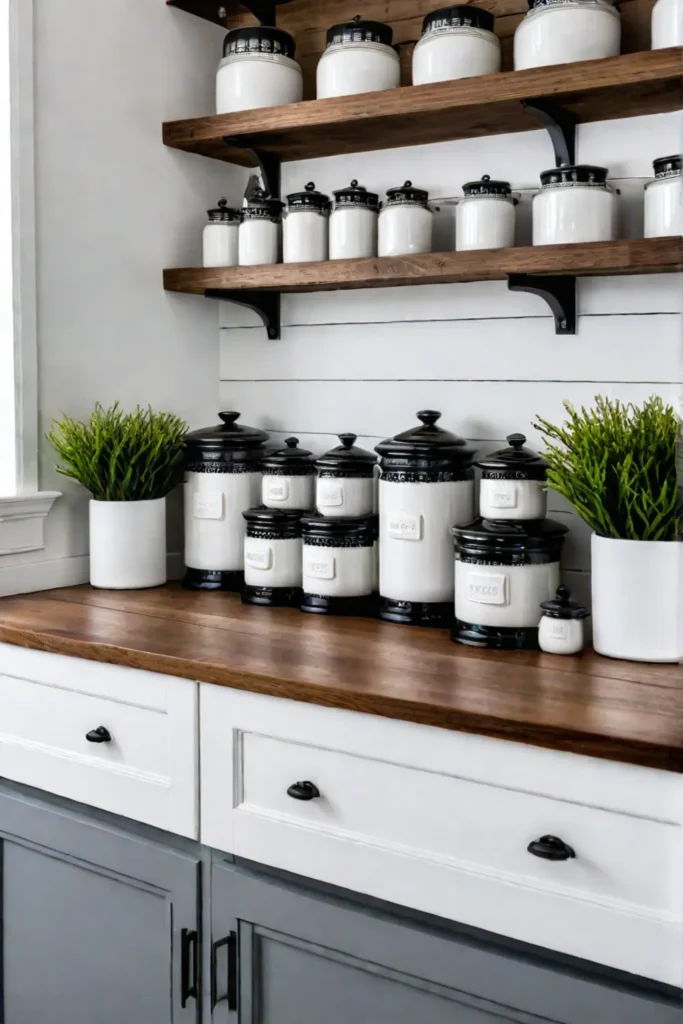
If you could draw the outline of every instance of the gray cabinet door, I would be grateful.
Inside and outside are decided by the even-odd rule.
[[[244,867],[215,861],[212,872],[213,1024],[348,1024],[355,1021],[376,1024],[588,1024],[613,1020],[628,1024],[681,1024],[681,1003],[609,985],[542,963],[382,912],[366,909],[334,896],[323,895]]]
[[[197,979],[199,860],[101,822],[4,789],[0,789],[0,845],[2,872],[2,1000],[1,1024],[120,1024],[129,1020],[146,1024],[194,1024],[199,1018],[198,999],[192,995]]]

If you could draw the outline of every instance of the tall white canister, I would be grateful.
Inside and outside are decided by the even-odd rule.
[[[655,178],[645,184],[644,205],[644,237],[679,236],[683,234],[683,194],[682,159],[680,153],[670,156],[654,159],[653,166]]]
[[[371,257],[377,256],[379,199],[378,194],[369,191],[354,178],[348,187],[334,191],[334,205],[329,224],[329,256],[331,260]]]
[[[287,206],[283,214],[283,263],[315,262],[327,260],[329,247],[328,227],[331,202],[328,196],[316,190],[314,182],[309,182],[303,191],[287,195]]]
[[[238,265],[239,253],[238,243],[239,237],[239,227],[241,219],[241,211],[228,207],[227,199],[223,198],[218,202],[217,207],[207,211],[209,220],[203,231],[203,264],[204,268],[219,267],[230,267]]]
[[[607,182],[608,168],[591,165],[562,165],[541,173],[541,190],[534,196],[532,204],[532,225],[533,245],[545,245],[582,242],[610,241],[616,239],[617,208],[615,191]]]

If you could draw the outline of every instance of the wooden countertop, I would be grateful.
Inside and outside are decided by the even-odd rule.
[[[512,653],[474,650],[452,644],[446,631],[399,626],[370,620],[320,617],[286,609],[264,609],[241,605],[237,596],[211,593],[191,594],[174,586],[134,592],[97,591],[85,586],[0,599],[0,641],[40,650],[182,677],[332,707],[336,707],[683,773],[683,666],[638,664],[602,658],[591,652],[568,658],[528,652]]]

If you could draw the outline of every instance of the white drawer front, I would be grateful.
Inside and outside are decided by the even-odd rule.
[[[198,836],[197,817],[197,683],[146,672],[97,664],[85,660],[24,650],[0,643],[0,775],[189,837]],[[86,735],[103,726],[112,740],[100,743],[88,742]]]
[[[243,694],[212,692],[202,687],[202,715],[202,841],[239,855],[543,946],[677,985],[683,980],[683,830],[681,826],[681,779],[662,773],[397,722]],[[540,859],[527,852],[528,843],[548,834],[558,836],[574,848],[577,857],[560,863]],[[316,784],[321,797],[303,802],[286,795],[290,784],[305,780]],[[227,757],[235,761],[231,787],[226,786]],[[623,800],[618,795],[618,772],[623,771]],[[221,779],[215,787],[208,775]]]

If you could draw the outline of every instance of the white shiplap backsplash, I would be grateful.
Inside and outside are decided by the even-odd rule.
[[[332,446],[338,431],[354,431],[363,447],[371,448],[383,438],[413,425],[418,408],[442,409],[443,425],[476,442],[483,452],[501,446],[507,433],[523,431],[536,448],[542,441],[531,425],[537,414],[555,421],[563,417],[563,400],[586,405],[599,393],[639,403],[655,392],[678,406],[683,390],[682,275],[657,275],[632,278],[594,278],[578,282],[578,335],[558,338],[548,309],[538,297],[510,291],[500,282],[282,296],[282,340],[269,342],[253,314],[224,303],[221,313],[220,377],[222,407],[240,409],[246,422],[268,429],[279,439],[293,432],[316,453]],[[283,164],[283,196],[312,180],[327,193],[355,179],[379,193],[409,178],[438,201],[462,195],[462,183],[485,174],[509,180],[521,196],[517,244],[529,244],[531,195],[542,171],[554,163],[545,131],[370,153]],[[642,236],[643,184],[652,175],[652,159],[681,149],[681,114],[662,115],[579,126],[577,162],[607,165],[613,186],[620,189],[620,236]],[[580,598],[588,599],[591,534],[560,497],[550,494],[550,513],[566,521],[571,529],[563,560],[568,580]],[[454,206],[441,202],[436,216],[438,249],[452,248]]]

